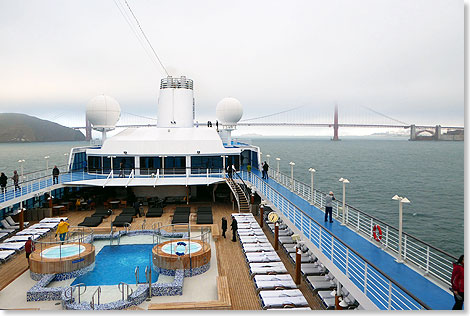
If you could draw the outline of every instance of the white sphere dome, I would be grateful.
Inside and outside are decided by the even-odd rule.
[[[120,118],[121,110],[119,103],[113,98],[109,96],[103,94],[95,97],[90,100],[87,104],[86,109],[86,114],[87,118],[95,129],[113,129]]]
[[[216,109],[216,114],[217,118],[222,124],[227,125],[235,125],[241,118],[243,114],[243,108],[241,103],[236,99],[231,97],[227,97],[218,102]]]

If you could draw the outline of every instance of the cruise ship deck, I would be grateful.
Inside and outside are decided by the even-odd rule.
[[[261,310],[261,305],[248,269],[245,258],[239,242],[231,242],[231,233],[229,229],[226,240],[221,236],[220,223],[223,216],[229,218],[233,211],[231,205],[220,203],[212,204],[214,223],[211,227],[215,236],[217,258],[218,276],[226,277],[228,286],[226,290],[229,294],[230,310]],[[23,309],[42,310],[61,309],[61,305],[55,305],[56,301],[36,302],[26,302],[26,292],[19,288],[15,281],[25,274],[29,274],[28,265],[24,255],[24,250],[13,258],[0,266],[0,309]],[[158,310],[159,309],[172,310],[221,309],[220,302],[194,302],[159,303],[159,297],[153,297],[152,301],[128,308],[133,310],[146,309]],[[177,205],[165,206],[163,217],[155,218],[137,217],[132,222],[130,230],[140,230],[144,221],[147,227],[159,222],[166,225],[172,222],[170,217]],[[324,309],[318,296],[314,295],[303,279],[299,287],[312,309]],[[69,217],[69,223],[74,226],[81,222],[84,218],[91,215],[94,211],[69,211],[61,215]],[[94,229],[97,233],[110,232],[110,223],[120,212],[119,208],[107,220]],[[293,278],[295,270],[293,265],[282,250],[277,253]],[[273,237],[264,227],[264,231],[270,242],[273,243]],[[190,205],[193,210],[202,203],[192,203]],[[214,285],[201,284],[200,290]],[[184,293],[190,296],[191,293]],[[198,293],[193,293],[196,297]]]
[[[293,204],[306,213],[326,229],[330,231],[349,246],[355,250],[372,263],[424,302],[432,309],[441,310],[450,309],[454,303],[454,299],[450,291],[442,288],[431,281],[421,273],[419,273],[405,264],[396,262],[396,258],[349,228],[341,224],[337,219],[333,219],[333,223],[324,222],[324,212],[271,178],[265,180],[261,180],[261,172],[258,170],[252,170],[253,174],[257,176],[258,180],[266,182],[270,186],[269,190],[274,191],[278,194],[283,196]]]

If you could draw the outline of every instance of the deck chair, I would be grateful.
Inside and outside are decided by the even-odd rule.
[[[248,252],[250,253],[245,253],[246,258],[248,262],[252,263],[257,262],[280,262],[281,260],[279,256],[278,256],[276,252]]]
[[[149,208],[146,214],[146,217],[161,217],[163,214],[163,208],[159,207],[153,207]]]
[[[327,273],[327,269],[320,263],[317,261],[313,263],[305,263],[301,264],[301,271],[303,275],[308,276],[318,276]]]
[[[4,219],[11,225],[14,226],[18,225],[19,227],[19,223],[15,222],[11,217],[12,216],[8,216]],[[24,227],[27,227],[29,224],[29,222],[24,222]]]
[[[119,227],[123,227],[128,223],[132,223],[133,219],[133,217],[132,216],[124,215],[120,215],[116,217],[112,224],[114,226]]]
[[[91,227],[96,227],[102,223],[103,219],[103,217],[101,216],[92,215],[92,216],[84,218],[84,219],[80,224],[79,222],[78,226]]]
[[[296,289],[290,289],[288,290],[268,290],[260,291],[259,296],[261,298],[261,302],[264,309],[273,308],[282,308],[286,306],[298,307],[302,307],[309,306],[308,302],[303,295],[300,290]]]
[[[2,220],[0,220],[0,222],[5,229],[12,229],[16,230],[19,229],[19,225],[11,225],[4,219]]]
[[[270,243],[245,243],[243,244],[242,245],[243,251],[246,253],[254,252],[258,252],[269,251],[273,252],[275,251],[273,247]]]
[[[1,250],[0,253],[0,261],[4,262],[8,260],[11,256],[15,254],[15,251],[13,250]]]
[[[257,292],[264,290],[274,290],[289,289],[293,289],[297,288],[297,286],[292,278],[289,274],[278,274],[276,275],[255,275],[254,278],[255,285]]]
[[[284,274],[288,273],[287,270],[282,262],[272,262],[268,263],[249,263],[249,265],[250,273],[251,277],[258,274]]]

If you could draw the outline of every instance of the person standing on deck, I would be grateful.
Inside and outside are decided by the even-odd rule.
[[[263,170],[263,179],[267,179],[269,178],[268,173],[269,166],[266,161],[265,161],[262,168]]]
[[[7,176],[2,172],[0,176],[0,185],[2,192],[2,194],[6,193],[7,180],[8,180]]]
[[[452,274],[451,279],[452,290],[454,295],[455,303],[452,309],[455,310],[461,310],[464,302],[464,255],[461,255],[457,262],[453,263],[453,270]]]
[[[122,161],[120,164],[120,170],[119,177],[123,177],[123,178],[125,177],[124,168],[124,164]]]
[[[222,221],[221,219],[222,223],[221,225],[222,231],[222,235],[225,239],[226,237],[226,235],[225,235],[227,228],[227,221],[225,217],[222,217]]]
[[[28,261],[28,268],[29,266],[29,259],[30,255],[34,250],[34,246],[31,237],[28,237],[28,239],[25,244],[25,248],[26,258]]]
[[[232,219],[231,227],[232,233],[232,242],[236,242],[236,236],[238,227],[236,219],[233,216]]]
[[[325,202],[325,222],[327,222],[328,218],[328,214],[330,223],[332,223],[332,209],[333,205],[332,201],[336,200],[332,191],[331,190],[327,196],[326,195]]]
[[[230,179],[231,177],[232,179],[232,174],[233,170],[232,169],[232,165],[231,164],[227,167],[227,171]]]
[[[59,224],[58,225],[57,230],[55,236],[56,238],[58,233],[59,235],[59,239],[62,241],[64,241],[67,233],[68,232],[68,228],[70,225],[70,224],[66,222],[62,219],[61,219]]]
[[[52,172],[53,176],[53,184],[58,184],[58,179],[60,171],[59,170],[57,166],[55,165]]]
[[[19,184],[19,178],[18,174],[16,170],[14,170],[14,173],[12,179],[14,183],[15,189],[15,191],[20,189]]]

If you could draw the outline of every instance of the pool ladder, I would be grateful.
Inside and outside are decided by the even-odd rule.
[[[97,304],[100,305],[101,288],[99,285],[98,287],[94,292],[92,295],[92,296],[90,304],[90,307],[93,311],[95,308],[95,296],[97,299]]]
[[[126,295],[126,300],[128,300],[130,295],[134,294],[133,293],[133,291],[129,284],[122,282],[121,281],[118,285],[118,288],[119,290],[122,294],[122,299],[124,302],[125,293]]]
[[[79,283],[69,287],[65,290],[64,295],[66,299],[71,299],[75,290],[76,289],[77,289],[77,293],[78,301],[79,305],[81,302],[81,295],[85,293],[87,288],[85,284],[83,283]],[[64,301],[62,301],[62,307],[64,307]],[[83,293],[82,291],[83,288]]]
[[[139,283],[139,266],[136,266],[135,271],[136,285],[143,284],[148,284],[149,286],[149,290],[148,297],[151,298],[152,296],[151,288],[152,280],[152,269],[148,266],[146,266],[145,271],[146,282]]]

